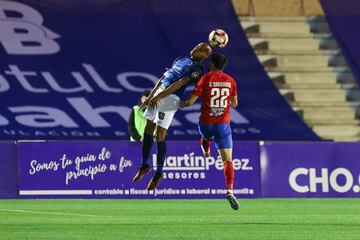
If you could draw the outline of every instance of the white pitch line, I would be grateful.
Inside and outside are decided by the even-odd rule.
[[[27,210],[9,209],[0,209],[0,212],[13,212],[22,213],[39,214],[55,215],[72,216],[90,217],[101,217],[103,216],[97,215],[83,214],[69,213],[53,212],[35,211]]]

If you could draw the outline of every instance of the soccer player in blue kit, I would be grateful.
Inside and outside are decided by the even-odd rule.
[[[147,120],[142,143],[142,163],[137,173],[132,180],[135,182],[140,181],[146,173],[150,172],[151,168],[148,163],[149,158],[153,143],[153,133],[156,128],[157,156],[157,167],[156,171],[148,185],[146,190],[154,190],[158,185],[163,177],[163,167],[167,150],[165,140],[167,130],[171,123],[175,113],[178,109],[180,100],[184,92],[186,87],[197,82],[203,74],[203,69],[201,65],[201,61],[209,57],[212,52],[211,47],[206,43],[200,43],[190,52],[190,56],[180,57],[175,60],[171,68],[167,70],[164,74],[158,81],[145,102],[139,107],[146,108],[144,115]]]

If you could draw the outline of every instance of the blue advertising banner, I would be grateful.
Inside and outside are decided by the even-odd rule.
[[[265,142],[260,149],[261,167],[262,197],[360,197],[360,163],[359,159],[360,153],[360,143],[311,142]]]
[[[168,141],[168,152],[164,168],[165,176],[156,191],[147,191],[146,187],[152,176],[152,172],[147,175],[139,182],[133,184],[132,180],[141,162],[141,149],[139,144],[122,141],[50,141],[48,142],[19,142],[19,182],[21,198],[161,198],[223,198],[226,192],[222,161],[217,155],[215,149],[212,153],[214,157],[205,159],[202,155],[198,141]],[[234,142],[233,162],[235,173],[234,193],[241,198],[260,198],[260,175],[259,150],[258,142]],[[156,166],[156,154],[152,153],[150,163]]]
[[[128,139],[127,123],[133,105],[137,104],[143,91],[153,87],[156,81],[178,56],[187,55],[196,44],[207,40],[209,32],[216,28],[222,28],[228,32],[230,39],[228,46],[223,49],[214,49],[228,56],[230,63],[226,71],[237,80],[239,100],[239,106],[232,111],[233,134],[235,139],[257,140],[319,139],[312,131],[287,104],[265,72],[254,53],[245,34],[241,28],[230,0],[220,1],[211,0],[155,1],[143,0],[121,1],[92,1],[81,4],[77,1],[40,1],[34,0],[12,1],[0,1],[0,102],[0,139]],[[169,139],[197,139],[197,126],[200,104],[196,103],[193,107],[178,111],[168,133]],[[205,70],[208,62],[204,62]]]
[[[18,166],[17,151],[18,151],[17,147],[17,143],[13,141],[0,141],[0,199],[9,198],[18,198],[19,194],[18,193]]]

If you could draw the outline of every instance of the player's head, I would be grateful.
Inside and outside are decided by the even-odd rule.
[[[199,43],[190,53],[191,57],[195,60],[197,61],[201,61],[209,57],[212,52],[212,50],[208,43]]]
[[[218,53],[215,53],[211,55],[210,68],[212,70],[224,70],[228,63],[227,57],[223,55]]]

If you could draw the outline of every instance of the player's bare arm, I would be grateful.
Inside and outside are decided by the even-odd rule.
[[[157,90],[161,85],[162,84],[161,81],[164,77],[163,75],[157,82],[153,89],[152,90],[150,94],[147,98],[140,106],[141,109],[145,109],[149,104],[151,99],[152,99],[154,95]]]
[[[181,88],[185,85],[190,81],[190,78],[188,77],[184,77],[171,85],[163,91],[154,97],[150,98],[150,102],[149,103],[150,105],[154,105],[158,103],[160,100],[161,99],[175,92]]]
[[[231,107],[236,108],[238,105],[238,100],[237,96],[231,96]]]
[[[179,105],[180,108],[184,108],[190,106],[194,104],[198,98],[199,97],[193,94],[185,101],[181,101]]]

